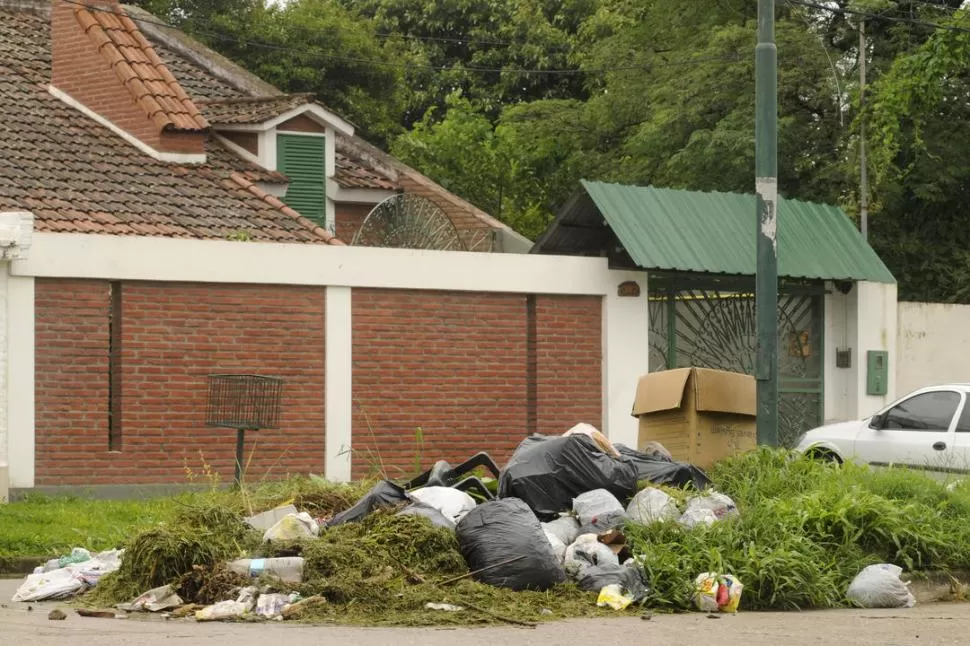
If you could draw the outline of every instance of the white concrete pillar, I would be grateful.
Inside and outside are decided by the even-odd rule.
[[[827,285],[829,293],[825,297],[825,411],[826,423],[866,417],[894,400],[896,395],[897,291],[897,285],[871,282],[856,282],[845,295],[832,284]],[[867,353],[872,350],[887,351],[889,360],[886,396],[867,395]],[[849,368],[836,367],[836,353],[838,348],[849,348],[851,352],[851,364]]]
[[[631,414],[639,377],[648,372],[649,349],[649,315],[646,272],[634,271],[611,271],[614,284],[603,299],[602,349],[603,389],[603,431],[611,441],[624,444],[632,448],[637,448],[638,432],[638,421]],[[634,282],[639,290],[639,295],[619,295],[620,284]]]
[[[12,276],[8,279],[7,292],[7,413],[9,480],[10,488],[32,488],[35,483],[35,283],[34,277]]]
[[[9,498],[9,410],[8,403],[9,399],[8,386],[9,382],[8,341],[8,307],[9,265],[0,254],[0,503],[7,502]]]
[[[326,286],[325,325],[325,477],[331,481],[349,482],[352,475],[352,376],[353,372],[352,331],[352,290],[348,287]]]
[[[853,418],[869,416],[895,399],[895,379],[898,307],[896,284],[888,284],[868,282],[859,282],[852,288],[855,294],[856,332],[856,345],[858,349],[858,361],[852,365],[856,369],[855,392],[856,409]],[[871,350],[881,350],[888,351],[888,377],[886,396],[872,396],[867,394],[867,353]]]

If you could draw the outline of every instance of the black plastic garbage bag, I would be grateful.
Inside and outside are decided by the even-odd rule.
[[[707,488],[711,483],[705,472],[696,466],[667,459],[656,453],[652,454],[642,453],[617,442],[614,446],[621,455],[621,459],[631,461],[636,468],[638,480],[648,480],[653,483],[681,487],[688,484],[699,490]]]
[[[513,497],[479,504],[457,523],[456,533],[461,553],[477,581],[491,585],[516,590],[545,590],[566,580],[566,575],[536,516],[523,501]]]
[[[413,501],[404,489],[390,481],[384,480],[377,484],[352,507],[336,515],[325,525],[329,527],[349,522],[355,522],[359,521],[380,507],[392,506],[401,503]]]
[[[574,497],[591,490],[605,489],[622,501],[635,494],[638,477],[637,467],[630,459],[616,459],[601,451],[592,439],[585,435],[551,436],[532,434],[519,445],[500,475],[499,498],[515,497],[522,499],[541,520],[552,520],[559,512],[571,510]]]
[[[396,515],[413,515],[422,516],[428,519],[431,523],[437,527],[455,530],[455,524],[452,520],[443,515],[438,509],[422,502],[414,502],[397,513]]]
[[[578,584],[581,589],[593,592],[598,592],[607,585],[620,584],[625,592],[633,597],[634,604],[647,597],[648,589],[638,568],[629,566],[608,564],[584,567],[579,573]]]

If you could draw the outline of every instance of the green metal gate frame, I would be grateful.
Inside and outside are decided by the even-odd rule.
[[[734,340],[737,363],[727,360],[716,365],[699,365],[712,362],[699,361],[696,367],[709,367],[753,373],[755,355],[753,341],[755,337],[754,277],[718,277],[682,273],[678,274],[651,274],[648,280],[650,331],[650,370],[654,371],[687,366],[678,364],[678,346],[687,340],[690,333],[698,333],[697,325],[691,328],[681,320],[689,309],[681,307],[678,312],[678,303],[701,301],[722,303],[735,302],[741,306],[725,311],[735,320],[729,322],[737,325],[736,338],[731,338],[732,330],[722,329],[713,330],[716,342],[729,344]],[[789,446],[800,433],[824,422],[824,282],[785,282],[779,288],[779,442]],[[807,323],[808,339],[799,326]],[[752,344],[745,343],[744,335]]]

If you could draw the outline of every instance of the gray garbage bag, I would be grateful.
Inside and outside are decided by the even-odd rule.
[[[647,480],[655,484],[661,484],[676,487],[691,486],[698,490],[703,490],[710,486],[710,480],[703,470],[691,464],[674,461],[655,449],[649,452],[640,452],[620,443],[613,445],[621,455],[621,459],[629,461],[636,468],[638,480]]]
[[[619,565],[618,556],[606,545],[599,542],[596,534],[585,534],[578,537],[576,541],[567,547],[564,553],[564,568],[569,576],[576,578],[586,567],[602,565]]]
[[[579,535],[580,531],[580,523],[574,516],[564,516],[555,520],[548,522],[542,524],[547,533],[554,534],[563,544],[567,546],[573,543]]]
[[[579,495],[573,501],[573,510],[579,520],[580,526],[580,534],[593,533],[600,534],[620,526],[626,519],[626,513],[622,505],[613,494],[605,489],[596,489]]]
[[[396,513],[397,516],[406,515],[413,515],[425,517],[434,525],[438,527],[455,530],[455,523],[436,508],[430,505],[420,502],[415,502]]]
[[[495,586],[519,590],[545,590],[566,580],[565,573],[538,519],[525,502],[515,497],[481,503],[473,509],[457,524],[456,533],[461,553],[477,581]]]
[[[589,436],[579,434],[554,437],[532,434],[521,443],[500,474],[499,498],[514,497],[523,499],[541,520],[553,520],[561,512],[570,510],[575,497],[585,492],[596,489],[606,489],[618,498],[627,499],[636,492],[637,468],[632,462],[614,458],[603,452]]]
[[[915,606],[916,601],[906,584],[900,578],[903,569],[898,566],[884,563],[867,566],[852,581],[847,591],[847,598],[854,603],[865,608],[892,608],[911,607]]]
[[[566,436],[550,436],[532,434],[521,443],[501,473],[499,481],[499,498],[516,497],[525,501],[541,520],[552,520],[561,512],[569,510],[573,499],[582,493],[596,489],[605,489],[624,502],[636,493],[639,479],[677,487],[691,485],[698,489],[705,489],[711,483],[703,471],[692,465],[672,461],[659,454],[642,453],[620,444],[614,445],[621,457],[616,458],[606,453],[588,436],[581,434]]]
[[[325,525],[329,527],[348,522],[358,522],[376,509],[403,503],[414,501],[403,488],[387,480],[378,483],[353,506],[347,510],[336,515]]]
[[[634,603],[641,601],[648,595],[649,590],[638,567],[630,565],[608,564],[584,567],[579,574],[578,584],[581,589],[598,593],[604,587],[614,584],[618,584],[623,588],[624,592],[632,597]]]

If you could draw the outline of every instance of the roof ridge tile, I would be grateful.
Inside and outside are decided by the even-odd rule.
[[[136,24],[119,4],[109,8],[75,7],[74,15],[82,29],[139,105],[160,130],[170,129],[193,132],[205,132],[210,128],[210,124],[182,87]]]

